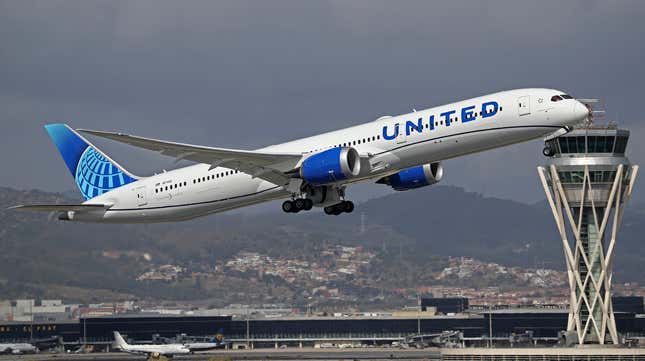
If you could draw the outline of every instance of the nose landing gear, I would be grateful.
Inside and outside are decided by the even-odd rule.
[[[555,151],[552,147],[548,146],[545,146],[542,151],[544,156],[549,157],[551,157],[555,155]]]

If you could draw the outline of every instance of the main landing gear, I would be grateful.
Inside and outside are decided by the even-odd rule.
[[[286,213],[297,213],[304,210],[307,211],[311,210],[314,204],[319,206],[330,205],[323,208],[326,215],[338,215],[342,213],[351,213],[354,209],[354,203],[350,201],[344,200],[345,196],[345,188],[333,186],[319,186],[315,187],[308,185],[306,187],[302,187],[296,191],[292,192],[291,196],[291,200],[287,200],[282,203],[282,210]]]
[[[354,209],[354,203],[350,201],[343,201],[334,205],[325,207],[324,210],[325,214],[330,215],[338,215],[342,213],[351,213]]]
[[[307,211],[311,210],[313,206],[313,201],[310,199],[304,198],[299,198],[292,201],[290,200],[284,201],[282,205],[282,210],[286,213],[297,213],[301,211]],[[351,213],[354,209],[354,203],[350,201],[342,201],[334,205],[328,206],[324,208],[325,214],[330,215],[339,215],[342,213]]]
[[[303,210],[308,211],[312,209],[313,205],[313,200],[306,198],[298,198],[292,201],[288,200],[282,203],[282,210],[287,213],[297,213]]]

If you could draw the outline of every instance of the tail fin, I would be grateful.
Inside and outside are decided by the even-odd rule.
[[[74,177],[79,190],[86,199],[90,199],[114,189],[130,183],[136,181],[138,177],[134,176],[107,156],[75,131],[65,124],[48,124],[45,128],[56,145],[68,168]]]
[[[116,347],[120,349],[124,349],[127,348],[128,344],[127,343],[123,338],[118,331],[114,331],[114,336]]]
[[[220,328],[217,332],[215,336],[215,338],[217,341],[218,342],[222,342],[224,338],[224,329],[222,328]]]

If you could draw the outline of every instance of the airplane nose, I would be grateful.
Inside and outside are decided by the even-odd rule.
[[[589,115],[589,110],[586,105],[578,101],[576,101],[573,107],[573,115],[575,119],[578,123],[583,121],[587,119]]]

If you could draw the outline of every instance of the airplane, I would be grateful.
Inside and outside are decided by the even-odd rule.
[[[346,189],[355,183],[371,181],[402,191],[428,186],[441,181],[444,173],[442,161],[453,158],[544,137],[550,139],[568,132],[576,125],[592,119],[592,110],[588,105],[559,90],[539,88],[526,88],[499,92],[397,116],[384,116],[367,123],[254,150],[240,150],[188,144],[148,138],[121,133],[91,130],[75,130],[64,124],[49,124],[45,127],[73,176],[78,188],[86,200],[79,204],[17,205],[13,209],[51,212],[58,215],[58,220],[109,223],[140,223],[180,221],[283,198],[282,211],[289,213],[311,210],[314,206],[323,208],[325,214],[336,215],[353,212],[354,203],[346,198]],[[109,139],[174,157],[176,161],[187,160],[197,164],[145,177],[135,176],[96,147],[80,133]],[[546,156],[553,156],[553,150],[546,147],[543,151]]]
[[[29,343],[0,343],[0,354],[16,354],[35,353],[39,350],[33,345]]]
[[[114,331],[115,346],[122,351],[127,353],[144,355],[149,357],[158,359],[160,356],[171,357],[175,355],[188,354],[191,352],[185,345],[179,344],[136,344],[128,344],[123,338],[118,331]]]
[[[215,336],[215,337],[207,339],[191,339],[181,343],[189,349],[191,353],[203,351],[207,351],[216,349],[225,348],[228,342],[224,341],[223,336],[223,329],[220,329]]]

